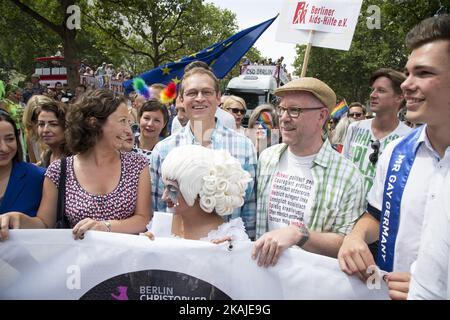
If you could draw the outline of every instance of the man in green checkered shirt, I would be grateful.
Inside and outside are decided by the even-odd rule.
[[[301,78],[292,81],[277,89],[275,94],[281,98],[278,112],[283,143],[264,150],[259,159],[257,171],[257,224],[256,235],[258,239],[253,248],[252,257],[261,266],[275,265],[284,249],[296,245],[313,253],[336,257],[345,235],[350,232],[356,219],[364,212],[365,204],[363,177],[353,163],[346,159],[332,148],[328,140],[323,141],[322,133],[330,114],[336,103],[336,95],[328,85],[315,78]]]

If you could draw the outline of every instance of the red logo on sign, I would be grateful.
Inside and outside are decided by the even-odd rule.
[[[298,4],[294,15],[293,24],[301,24],[301,23],[305,24],[305,19],[307,12],[308,8],[308,4],[305,3],[307,2],[299,2]]]

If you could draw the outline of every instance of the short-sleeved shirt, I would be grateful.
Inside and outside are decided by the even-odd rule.
[[[436,182],[440,180],[440,172],[439,167],[443,165],[438,154],[433,148],[426,134],[426,124],[414,147],[416,151],[416,157],[412,166],[404,189],[400,207],[400,215],[395,244],[393,270],[395,272],[410,272],[411,266],[416,259],[421,243],[421,238],[422,232],[427,223],[426,205],[431,199],[435,197],[436,192],[435,187],[440,185]],[[388,145],[377,163],[377,169],[373,186],[367,196],[368,204],[367,211],[379,221],[382,219],[381,213],[382,209],[384,188],[390,160],[394,149],[403,138],[399,138]]]
[[[135,146],[134,148],[133,146],[132,152],[136,153],[137,154],[145,157],[150,161],[152,151],[143,149],[140,148]]]
[[[133,216],[136,208],[139,177],[142,170],[148,166],[148,160],[144,157],[131,152],[125,152],[120,154],[121,160],[121,176],[118,184],[112,192],[102,195],[92,194],[83,189],[76,178],[73,165],[73,156],[67,157],[65,204],[65,213],[72,227],[83,219],[88,218],[96,220],[122,220]],[[45,175],[58,187],[61,165],[61,160],[56,160],[49,166]]]
[[[440,162],[437,171],[436,179],[431,187],[434,196],[427,199],[426,214],[429,218],[422,234],[420,247],[417,260],[413,269],[412,274],[411,282],[408,295],[408,299],[423,299],[427,300],[446,299],[450,299],[449,264],[450,266],[450,197],[448,196],[450,188],[450,147],[447,147],[444,158]]]
[[[334,150],[327,139],[323,144],[319,152],[315,157],[312,164],[311,171],[313,178],[314,188],[309,216],[305,223],[311,231],[330,232],[345,235],[349,233],[358,217],[364,212],[365,204],[363,179],[359,171],[353,163]],[[258,162],[257,175],[257,215],[256,234],[258,238],[268,231],[269,196],[273,195],[272,191],[273,181],[276,177],[276,173],[279,167],[280,160],[288,148],[287,144],[281,143],[264,150],[261,154]]]
[[[366,194],[371,189],[376,171],[376,166],[370,162],[369,157],[374,151],[371,147],[372,142],[376,140],[371,127],[372,125],[373,119],[364,120],[353,122],[348,128],[348,129],[343,147],[343,155],[354,163],[358,168],[364,177],[365,189]],[[379,155],[380,157],[388,143],[411,132],[411,128],[400,121],[397,128],[388,135],[378,141],[380,141]]]

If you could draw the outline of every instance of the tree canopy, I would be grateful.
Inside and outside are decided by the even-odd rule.
[[[316,47],[312,47],[308,68],[307,75],[321,79],[334,89],[339,99],[345,98],[348,103],[355,101],[365,102],[369,98],[370,88],[369,80],[372,73],[378,68],[387,67],[402,71],[406,63],[408,52],[404,43],[406,34],[412,27],[425,18],[433,16],[440,7],[440,3],[445,5],[445,1],[433,0],[416,1],[402,0],[387,1],[381,0],[364,0],[350,50],[344,51]],[[374,5],[380,7],[380,28],[370,29],[371,21],[367,22],[373,14],[368,8]],[[300,75],[306,45],[297,46],[297,57],[294,64],[296,73]]]
[[[223,10],[202,0],[181,0],[177,1],[161,0],[131,0],[126,2],[117,0],[44,0],[8,0],[0,2],[0,28],[1,32],[0,43],[0,66],[4,69],[14,69],[29,76],[33,71],[34,57],[54,55],[58,45],[63,45],[64,56],[72,58],[67,63],[76,68],[82,58],[94,67],[104,61],[126,68],[133,73],[139,73],[196,52],[237,32],[236,15],[228,10]],[[80,7],[81,15],[80,29],[67,28],[67,20],[71,16],[65,12],[72,3]],[[70,34],[71,38],[64,37]]]
[[[76,69],[81,59],[86,59],[88,64],[95,67],[104,61],[126,69],[134,75],[198,51],[237,32],[236,15],[230,11],[221,9],[202,0],[180,0],[176,1],[162,0],[5,0],[0,3],[0,77],[7,78],[6,70],[15,70],[28,76],[33,73],[34,58],[56,54],[58,45],[62,45],[64,53],[73,72],[71,82],[76,81]],[[367,101],[370,90],[368,81],[372,72],[381,67],[389,67],[399,70],[404,68],[408,53],[404,43],[405,34],[422,19],[433,15],[442,5],[450,7],[450,0],[425,0],[421,1],[399,0],[364,0],[350,51],[344,51],[313,47],[307,75],[317,77],[330,84],[340,98],[345,98],[349,101]],[[72,3],[80,7],[81,17],[80,29],[67,29],[67,22],[70,17],[66,10]],[[367,8],[374,5],[380,8],[380,29],[369,28],[371,13]],[[300,74],[305,46],[297,46],[296,73]],[[261,59],[260,52],[253,47],[247,55],[252,61]],[[227,75],[226,80],[238,74],[238,66]]]

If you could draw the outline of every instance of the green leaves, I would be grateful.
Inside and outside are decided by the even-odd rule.
[[[74,2],[81,8],[81,29],[77,31],[72,47],[78,60],[86,58],[90,66],[95,66],[105,61],[124,68],[136,74],[196,52],[220,40],[227,38],[237,31],[237,27],[235,14],[227,10],[222,10],[211,4],[207,4],[202,0],[130,0],[126,1],[114,0],[93,1],[79,0]],[[64,44],[63,40],[53,29],[20,10],[16,4],[19,0],[0,1],[0,68],[15,69],[24,74],[29,75],[33,72],[35,57],[54,55],[58,45]],[[65,15],[61,6],[67,0],[20,0],[24,4],[56,26],[63,26]]]
[[[369,79],[372,73],[378,68],[387,67],[402,71],[407,60],[408,52],[405,45],[405,35],[413,26],[423,19],[433,15],[439,7],[439,0],[418,1],[400,0],[389,1],[379,0],[364,0],[350,51],[344,51],[314,47],[312,48],[307,75],[316,77],[324,81],[334,89],[339,99],[346,98],[348,103],[359,101],[363,103],[369,99],[370,88]],[[369,29],[366,22],[371,13],[366,12],[369,5],[377,5],[381,11],[381,29]],[[300,74],[303,61],[305,46],[297,46],[297,58],[295,62],[296,73]]]

